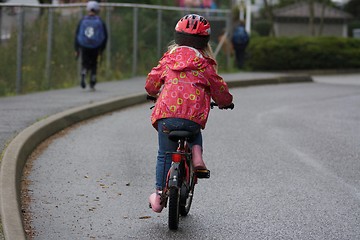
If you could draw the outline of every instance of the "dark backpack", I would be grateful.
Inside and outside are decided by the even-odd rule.
[[[105,39],[105,36],[103,23],[99,17],[97,16],[85,16],[81,21],[77,37],[78,42],[80,46],[88,48],[98,48],[102,44]]]
[[[237,45],[247,45],[249,41],[249,37],[244,27],[240,26],[239,26],[235,28],[232,39],[232,42]]]

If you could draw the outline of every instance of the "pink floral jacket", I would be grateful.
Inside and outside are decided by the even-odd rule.
[[[165,53],[159,62],[158,66],[154,67],[148,75],[146,81],[145,88],[148,94],[154,96],[159,94],[156,104],[151,117],[151,121],[154,127],[157,128],[157,120],[164,118],[184,118],[195,122],[201,125],[204,130],[209,115],[211,98],[220,106],[226,106],[232,103],[233,98],[229,91],[226,83],[217,73],[214,67],[216,63],[213,59],[205,57],[196,49],[190,47],[182,46],[176,48],[170,52]]]

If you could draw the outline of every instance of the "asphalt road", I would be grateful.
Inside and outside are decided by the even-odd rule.
[[[28,177],[30,198],[31,224],[35,231],[35,239],[360,239],[360,164],[359,160],[360,150],[360,85],[342,85],[323,83],[320,78],[318,83],[290,84],[231,89],[235,99],[235,109],[231,111],[213,109],[204,133],[205,160],[212,173],[210,179],[200,181],[196,187],[193,205],[189,216],[180,220],[180,228],[176,233],[167,229],[167,208],[160,214],[155,214],[148,208],[147,199],[154,187],[155,158],[157,149],[156,132],[150,125],[150,104],[145,104],[106,115],[77,126],[52,141],[33,162],[33,167]]]

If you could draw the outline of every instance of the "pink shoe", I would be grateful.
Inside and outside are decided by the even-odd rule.
[[[194,145],[192,148],[192,157],[193,165],[195,169],[196,176],[199,178],[210,178],[210,172],[207,168],[203,160],[202,155],[202,147],[199,145]]]
[[[194,145],[192,148],[192,157],[193,165],[195,169],[207,169],[203,160],[202,155],[202,147],[199,145]]]
[[[149,203],[150,209],[151,207],[153,211],[157,213],[160,213],[164,207],[165,206],[161,205],[161,195],[160,197],[161,192],[160,191],[156,191],[156,192],[150,195],[149,198]]]

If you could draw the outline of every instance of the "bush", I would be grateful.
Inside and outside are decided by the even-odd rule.
[[[259,20],[255,22],[254,23],[253,30],[261,36],[268,36],[270,35],[271,27],[272,25],[270,21],[266,20]]]
[[[348,24],[348,35],[351,37],[353,37],[353,30],[356,29],[360,29],[360,21],[358,20],[354,21],[352,21],[352,22]]]
[[[300,70],[323,69],[351,69],[360,67],[360,40],[356,39],[350,39],[334,37],[322,37],[318,38],[304,37],[299,37],[289,38],[283,37],[279,38],[263,37],[258,37],[252,39],[248,48],[251,58],[247,60],[246,67],[252,70],[268,70],[272,71],[287,70]]]

